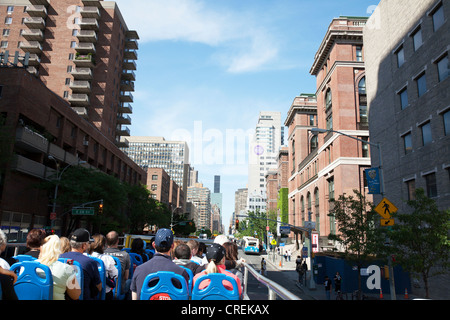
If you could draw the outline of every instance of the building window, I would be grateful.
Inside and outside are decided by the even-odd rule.
[[[366,86],[365,77],[361,78],[361,79],[358,84],[358,90],[359,94],[364,94],[365,96],[366,92]]]
[[[444,126],[444,131],[446,136],[449,136],[450,134],[450,109],[443,114]]]
[[[14,11],[14,6],[8,6],[7,9],[7,13],[10,14]]]
[[[434,31],[436,31],[443,25],[445,21],[444,17],[444,13],[442,4],[439,5],[439,6],[432,14],[433,23]]]
[[[158,175],[152,175],[152,180],[158,180]]]
[[[414,47],[415,52],[416,51],[421,47],[423,43],[422,38],[422,34],[420,26],[418,29],[416,29],[412,35]]]
[[[417,77],[416,79],[418,94],[419,97],[421,97],[427,90],[426,78],[426,74],[424,73]]]
[[[332,130],[333,128],[333,123],[332,114],[331,114],[327,117],[326,122],[326,129],[328,130]]]
[[[7,24],[7,25],[12,23],[12,18],[10,17],[6,17],[5,20],[5,24]]]
[[[439,78],[439,82],[443,81],[444,80],[448,77],[449,73],[449,64],[448,55],[446,55],[437,61],[438,74]]]
[[[317,135],[313,135],[311,138],[310,143],[311,152],[315,150],[318,146],[318,137]]]
[[[329,197],[329,201],[334,201],[335,198],[334,193],[334,178],[332,178],[328,180],[328,187]]]
[[[404,88],[403,90],[399,92],[400,101],[401,105],[401,109],[403,110],[404,109],[408,106],[408,97],[407,88]]]
[[[156,184],[152,184],[151,186],[151,190],[154,191],[158,190],[157,189],[157,185]]]
[[[365,105],[360,105],[359,109],[360,111],[360,122],[363,123],[368,123],[367,106]]]
[[[404,144],[404,150],[405,154],[411,153],[412,151],[412,137],[411,133],[408,133],[403,136]]]
[[[325,96],[326,110],[330,109],[332,106],[332,96],[331,89],[328,89],[326,92]]]
[[[404,52],[403,46],[402,46],[396,51],[397,61],[397,65],[399,68],[403,65],[405,61]]]
[[[426,188],[427,196],[430,198],[437,197],[437,190],[436,175],[434,172],[424,176],[426,184]]]
[[[315,116],[314,115],[310,115],[309,118],[309,124],[310,126],[314,126],[314,122]]]
[[[362,157],[367,158],[370,156],[369,153],[369,144],[367,143],[368,141],[368,137],[361,137],[361,140],[367,141],[362,143]]]
[[[406,181],[406,184],[408,196],[408,200],[415,200],[415,181],[413,178],[412,180]]]
[[[5,37],[9,36],[10,32],[10,29],[3,29],[3,36]]]
[[[362,52],[362,48],[361,46],[357,46],[356,49],[356,60],[359,61],[363,61]]]
[[[422,141],[424,146],[427,145],[432,142],[431,124],[429,121],[421,126],[422,136]]]
[[[2,48],[7,48],[8,46],[8,41],[1,41],[0,46]]]

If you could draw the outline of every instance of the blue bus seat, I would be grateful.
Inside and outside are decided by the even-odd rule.
[[[19,262],[29,261],[33,261],[37,260],[37,259],[29,255],[19,255],[11,257]]]
[[[10,270],[18,274],[18,279],[14,285],[14,289],[19,300],[53,300],[53,277],[49,267],[36,261],[25,261],[16,263],[11,266]]]
[[[188,300],[189,294],[186,279],[182,276],[173,272],[163,271],[158,271],[158,272],[147,275],[144,281],[140,294],[140,300]],[[175,282],[181,284],[181,288],[177,288]]]
[[[77,261],[72,260],[74,259],[64,258],[59,258],[58,261],[60,261],[60,262],[72,265],[75,269],[76,274],[76,278],[81,289],[81,293],[79,299],[79,300],[83,300],[84,288],[84,277],[83,270],[81,264]]]
[[[122,280],[122,269],[121,264],[119,258],[111,255],[115,262],[115,267],[117,268],[118,272],[118,277],[117,279],[115,288],[113,290],[113,294],[115,299],[122,300],[126,299],[125,298],[125,294],[122,294],[122,285],[123,287]]]
[[[95,261],[96,261],[98,268],[99,273],[102,284],[102,289],[99,293],[95,299],[96,300],[105,300],[106,298],[106,271],[104,261],[99,258],[89,255],[87,256],[89,257]]]
[[[192,300],[239,300],[239,291],[237,283],[235,279],[231,277],[224,274],[216,273],[211,273],[199,277],[194,284],[192,295]],[[208,286],[202,289],[199,288],[202,281],[206,280],[211,280]],[[223,281],[226,281],[232,284],[233,290],[229,290],[224,287]]]
[[[184,266],[180,265],[177,266],[179,266],[186,270],[189,276],[188,291],[190,295],[192,292],[192,285],[194,276],[192,270]]]
[[[138,266],[142,264],[143,264],[143,258],[139,254],[128,252],[130,253],[128,253],[130,257],[131,267],[129,273],[129,278],[131,279],[136,268]]]
[[[122,251],[127,251],[125,252],[130,253],[131,249],[132,248],[123,248]]]

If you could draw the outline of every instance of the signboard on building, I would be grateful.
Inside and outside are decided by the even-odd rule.
[[[368,185],[368,193],[371,194],[381,194],[380,174],[379,169],[380,168],[371,168],[364,170],[365,172],[366,178]]]

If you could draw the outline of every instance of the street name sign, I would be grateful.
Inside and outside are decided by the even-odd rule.
[[[94,208],[92,207],[87,207],[83,208],[72,208],[72,215],[94,215]]]

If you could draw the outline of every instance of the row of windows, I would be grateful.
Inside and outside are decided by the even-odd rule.
[[[433,9],[429,14],[431,17],[433,25],[433,31],[436,32],[445,22],[444,12],[443,7],[441,3]],[[413,44],[414,51],[417,51],[423,44],[422,24],[419,24],[410,34]],[[397,65],[399,68],[406,62],[405,55],[405,50],[403,44],[402,44],[396,49],[395,53],[397,56]]]
[[[431,144],[433,141],[433,136],[432,131],[431,120],[428,120],[417,126],[420,130],[421,138],[421,146],[425,146]],[[404,153],[407,154],[413,152],[413,147],[412,130],[402,134],[404,149]],[[445,112],[441,113],[440,117],[441,117],[440,121],[443,121],[444,131],[444,136],[450,136],[450,110],[447,109]]]
[[[422,175],[423,182],[425,182],[425,187],[426,195],[430,198],[434,198],[438,196],[437,180],[437,176],[436,172],[431,172]],[[415,178],[413,179],[404,180],[406,187],[408,198],[408,200],[415,200],[416,180]],[[445,179],[450,179],[450,168],[446,168],[447,175],[439,175],[440,178]]]
[[[448,53],[446,53],[434,61],[434,65],[436,66],[438,73],[438,81],[441,82],[445,80],[449,75],[450,72],[449,65]],[[417,97],[420,97],[427,92],[427,83],[426,74],[427,74],[426,69],[412,79],[415,81],[417,92]],[[399,102],[402,110],[406,109],[409,105],[408,94],[408,84],[401,89],[397,93]]]

